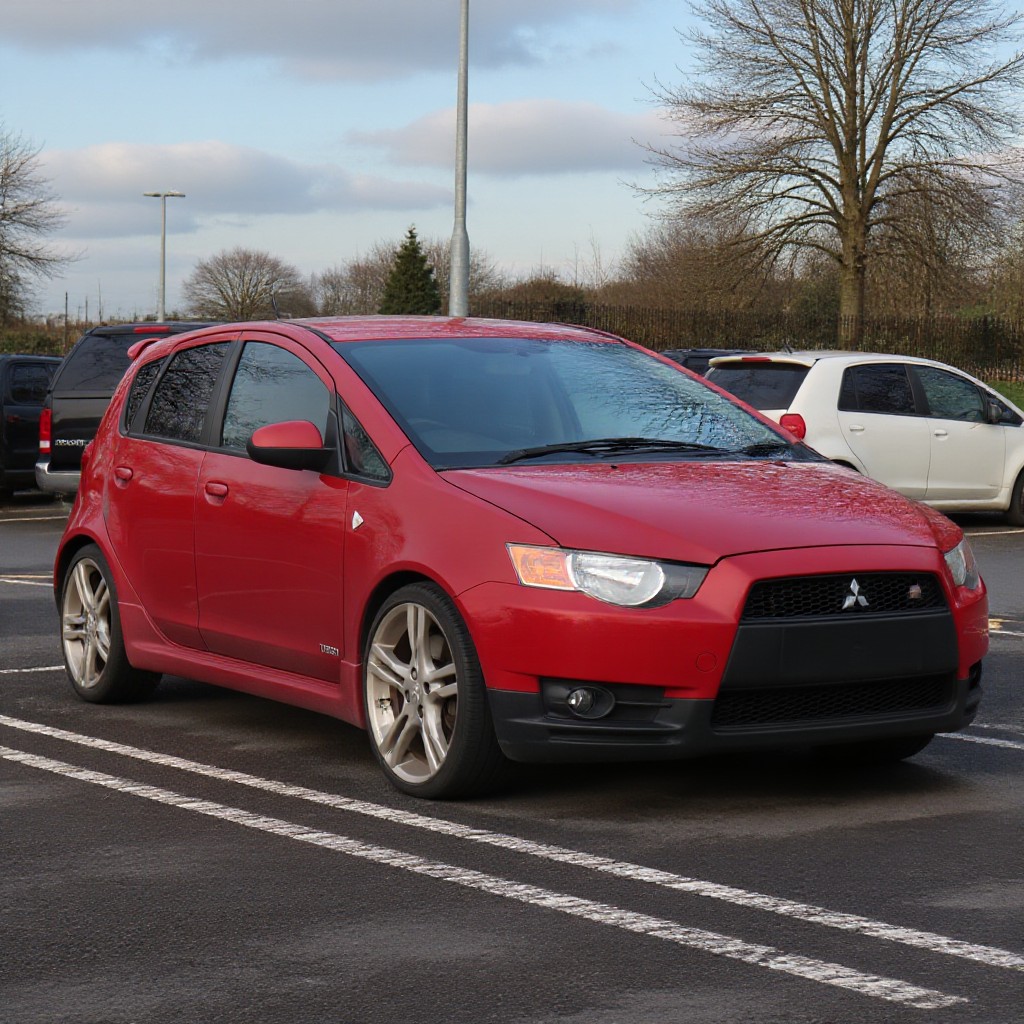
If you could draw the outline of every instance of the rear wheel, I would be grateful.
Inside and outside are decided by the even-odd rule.
[[[838,744],[820,748],[816,752],[821,760],[833,765],[866,766],[892,764],[914,756],[926,747],[934,739],[934,734],[914,736],[883,738],[844,744]]]
[[[1024,470],[1018,476],[1012,490],[1010,504],[1006,514],[1006,519],[1009,524],[1018,527],[1024,526]]]
[[[127,702],[149,696],[159,682],[159,674],[136,669],[129,663],[122,639],[116,592],[109,567],[98,547],[89,545],[76,552],[62,580],[60,607],[63,651],[66,669],[73,688],[82,699],[96,703]]]
[[[426,798],[455,798],[480,793],[494,784],[504,763],[494,735],[482,672],[468,629],[448,596],[436,585],[427,583],[404,586],[388,599],[373,620],[364,654],[364,701],[372,749],[390,782],[403,792]]]

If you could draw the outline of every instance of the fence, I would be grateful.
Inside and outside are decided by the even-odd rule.
[[[783,348],[819,350],[837,348],[840,324],[834,316],[735,311],[731,312],[685,309],[657,309],[634,306],[613,306],[574,301],[526,302],[496,298],[475,298],[471,303],[473,316],[546,322],[574,323],[615,333],[657,350],[692,347],[733,348],[767,351]],[[1024,320],[990,316],[965,317],[893,318],[867,318],[860,350],[922,356],[946,362],[988,380],[1024,381]],[[80,332],[73,331],[66,343],[64,328],[25,325],[0,329],[0,352],[31,352],[61,354]]]
[[[509,319],[574,323],[616,333],[656,350],[693,347],[732,348],[766,351],[783,348],[820,350],[837,348],[840,325],[836,317],[756,312],[659,309],[591,304],[578,302],[527,303],[497,299],[474,302],[473,315]],[[927,357],[954,365],[980,377],[996,380],[1024,380],[1024,320],[990,316],[961,317],[867,318],[859,350]]]

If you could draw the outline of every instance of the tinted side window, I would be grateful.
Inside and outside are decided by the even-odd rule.
[[[986,417],[983,397],[977,387],[968,380],[947,371],[932,367],[920,366],[914,368],[926,396],[930,415],[937,418],[975,422],[984,422]]]
[[[187,349],[175,355],[156,388],[145,424],[145,434],[194,443],[200,441],[208,405],[214,389],[222,362],[230,347],[230,343],[216,343]]]
[[[916,411],[911,385],[904,364],[875,364],[850,367],[845,370],[839,405],[840,410],[903,415],[913,415]]]
[[[138,371],[132,384],[126,404],[125,419],[125,428],[131,433],[133,422],[149,391],[166,360],[159,360],[142,366]]]
[[[250,341],[245,345],[233,382],[225,414],[221,442],[224,447],[244,450],[246,443],[254,431],[267,424],[296,420],[308,420],[318,427],[322,437],[326,437],[330,398],[328,390],[311,368],[295,355],[272,344]]]
[[[759,410],[770,410],[787,409],[792,403],[808,372],[808,367],[796,364],[761,362],[746,362],[712,367],[707,374],[707,378],[748,404]]]
[[[15,404],[42,405],[56,364],[30,363],[12,366],[9,376],[7,400]]]

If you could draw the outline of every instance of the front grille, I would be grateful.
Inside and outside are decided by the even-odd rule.
[[[720,692],[715,702],[711,720],[712,729],[718,731],[787,724],[800,724],[880,718],[918,712],[940,713],[950,707],[955,697],[955,680],[948,676],[893,680],[841,685],[779,688]]]
[[[867,614],[911,614],[947,608],[944,592],[937,577],[928,573],[889,573],[885,572],[813,576],[758,581],[751,589],[742,616],[744,621],[771,619],[795,619],[845,614],[850,617]]]

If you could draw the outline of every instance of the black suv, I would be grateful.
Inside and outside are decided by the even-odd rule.
[[[77,492],[81,466],[82,452],[95,435],[102,417],[116,388],[129,364],[128,349],[136,342],[184,332],[207,326],[205,322],[165,322],[98,326],[90,330],[81,337],[65,358],[51,385],[44,404],[38,432],[38,456],[35,465],[35,481],[40,490],[54,494],[69,495]]]
[[[61,361],[59,357],[38,355],[0,354],[0,497],[9,497],[16,488],[34,486],[33,467],[36,456],[40,413],[51,381]]]

